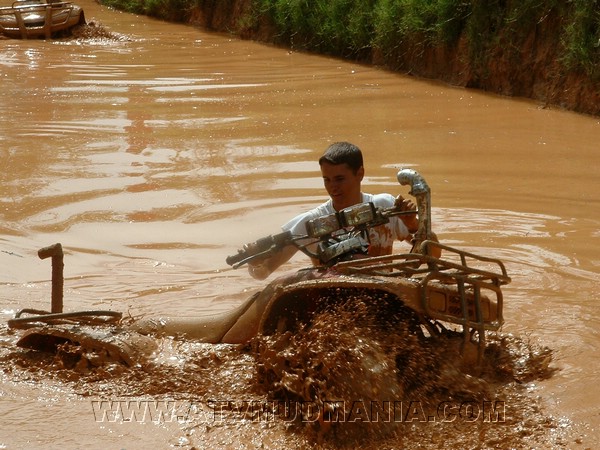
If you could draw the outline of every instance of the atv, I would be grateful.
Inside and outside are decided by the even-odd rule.
[[[399,185],[408,185],[416,201],[419,226],[413,237],[411,252],[374,257],[366,256],[368,229],[386,223],[391,217],[414,212],[400,211],[399,207],[379,208],[370,203],[358,204],[331,215],[309,221],[306,235],[295,236],[288,232],[270,235],[244,247],[225,261],[231,266],[237,268],[270,255],[289,245],[295,246],[318,264],[277,278],[238,307],[224,313],[194,318],[159,317],[125,323],[120,314],[113,311],[86,311],[67,313],[62,312],[62,252],[60,244],[40,250],[40,257],[53,257],[53,308],[51,312],[24,310],[8,322],[10,327],[27,329],[16,345],[49,352],[67,343],[99,351],[128,365],[153,354],[155,336],[168,335],[209,343],[245,344],[257,337],[292,331],[308,326],[315,314],[357,295],[368,298],[367,308],[371,308],[386,326],[398,326],[398,322],[405,322],[413,334],[430,341],[449,334],[460,339],[462,350],[475,349],[477,361],[481,361],[486,341],[486,333],[498,331],[503,323],[503,299],[501,287],[510,282],[504,264],[498,259],[481,256],[445,245],[435,240],[431,227],[431,195],[429,186],[421,175],[412,169],[402,169],[397,174]]]

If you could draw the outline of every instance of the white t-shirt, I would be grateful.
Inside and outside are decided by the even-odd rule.
[[[370,243],[368,252],[370,256],[378,256],[387,255],[392,253],[394,240],[405,240],[410,234],[404,222],[397,216],[393,216],[388,223],[369,229],[369,239]],[[281,227],[285,231],[291,231],[292,235],[307,235],[306,224],[309,220],[331,214],[335,213],[331,199],[315,208],[297,216]],[[362,203],[371,202],[377,207],[386,208],[394,206],[395,201],[395,197],[390,194],[370,194],[362,193]]]

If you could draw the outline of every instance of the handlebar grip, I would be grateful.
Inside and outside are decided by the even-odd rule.
[[[226,259],[226,263],[230,266],[232,266],[247,258],[248,257],[247,252],[243,250],[239,250],[237,254],[229,256]]]
[[[256,241],[252,243],[246,244],[243,249],[238,250],[237,254],[226,257],[226,263],[231,266],[239,263],[244,260],[264,251],[268,250],[273,244],[273,240],[272,236],[267,236]]]
[[[247,259],[270,250],[281,248],[290,243],[291,235],[291,231],[287,231],[274,235],[270,235],[254,242],[246,245],[244,249],[240,249],[237,254],[226,257],[226,263],[231,266],[239,263]]]

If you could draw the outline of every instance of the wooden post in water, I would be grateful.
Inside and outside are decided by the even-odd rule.
[[[63,274],[64,266],[62,245],[58,243],[53,245],[43,248],[38,251],[38,255],[42,260],[52,256],[52,283],[51,306],[51,313],[63,313],[63,294],[64,278]]]

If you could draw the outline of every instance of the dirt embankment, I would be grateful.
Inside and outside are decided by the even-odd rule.
[[[500,32],[498,41],[494,46],[486,44],[485,56],[473,55],[472,47],[465,36],[461,37],[455,46],[427,46],[420,42],[404,42],[394,55],[384,56],[373,50],[364,62],[381,65],[390,69],[420,77],[440,80],[453,85],[479,89],[509,96],[530,98],[549,106],[555,106],[591,115],[600,115],[600,81],[594,80],[581,71],[567,71],[559,61],[560,31],[566,24],[557,14],[551,13],[524,34],[519,45],[515,45],[514,32],[508,29],[505,33]],[[197,9],[191,13],[190,23],[215,31],[233,33],[243,38],[282,45],[288,44],[279,40],[276,28],[265,19],[258,24],[245,20],[250,12],[252,0],[199,0]]]

